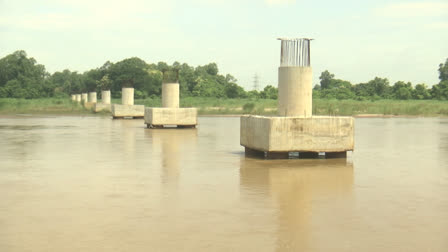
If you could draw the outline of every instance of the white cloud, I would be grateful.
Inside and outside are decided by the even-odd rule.
[[[402,2],[400,3],[394,3],[388,4],[382,7],[375,10],[375,12],[377,15],[389,17],[436,17],[448,15],[448,2]]]
[[[274,5],[287,4],[292,4],[296,2],[296,0],[265,0],[266,3],[270,5]]]

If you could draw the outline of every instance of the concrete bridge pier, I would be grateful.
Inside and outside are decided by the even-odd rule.
[[[86,93],[82,93],[81,96],[81,101],[85,103],[88,102],[88,94]]]
[[[162,107],[165,108],[179,108],[179,83],[162,83]]]
[[[124,87],[122,89],[122,105],[134,105],[134,88]]]
[[[144,117],[144,105],[134,105],[134,88],[130,87],[123,87],[122,90],[122,104],[113,104],[111,108],[112,115],[113,119],[126,118],[138,119]]]
[[[101,93],[102,104],[111,104],[111,91],[109,90],[102,90]]]
[[[241,117],[240,136],[240,144],[245,147],[246,156],[256,156],[271,159],[283,159],[290,158],[291,154],[298,153],[298,158],[320,158],[319,154],[324,152],[326,158],[345,158],[347,151],[354,150],[354,117],[312,116],[312,69],[310,65],[310,45],[311,39],[306,38],[292,39],[281,38],[281,55],[280,66],[278,70],[278,116],[274,117],[245,115]]]
[[[111,94],[110,90],[102,90],[101,93],[101,103],[96,103],[94,106],[94,110],[95,112],[108,111],[110,112],[111,110]]]
[[[84,102],[84,106],[86,109],[90,109],[94,108],[95,105],[97,101],[97,93],[95,92],[89,92],[88,94],[88,98],[87,102]]]
[[[89,92],[88,97],[88,102],[92,103],[96,103],[97,101],[97,92]]]
[[[278,70],[278,116],[293,116],[312,117],[312,67],[288,66],[281,66]]]
[[[163,128],[167,126],[175,126],[178,128],[194,128],[197,124],[197,108],[179,108],[179,93],[178,70],[168,70],[163,72],[162,93],[162,108],[145,108],[145,122],[148,128]]]

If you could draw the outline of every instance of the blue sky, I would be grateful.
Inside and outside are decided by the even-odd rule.
[[[261,88],[269,84],[276,85],[280,51],[280,44],[276,37],[311,37],[315,39],[311,46],[311,62],[316,83],[321,72],[327,69],[338,77],[356,83],[365,82],[376,77],[386,77],[393,83],[400,80],[431,85],[438,82],[437,66],[448,57],[448,1],[391,1],[375,0],[358,1],[246,0],[129,0],[125,1],[107,0],[96,1],[92,0],[0,0],[0,58],[21,48],[52,72],[67,69],[81,72],[98,67],[108,60],[115,62],[128,57],[138,56],[149,63],[163,61],[170,63],[176,61],[199,65],[216,62],[222,74],[230,73],[238,79],[238,83],[247,89],[252,89],[254,74],[259,74]]]

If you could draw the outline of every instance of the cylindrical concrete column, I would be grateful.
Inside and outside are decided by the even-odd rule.
[[[104,90],[102,91],[101,92],[101,96],[103,105],[104,104],[111,104],[111,91],[109,90]]]
[[[162,86],[162,107],[167,108],[179,108],[179,83],[163,83]]]
[[[86,93],[82,93],[81,96],[81,101],[85,102],[83,103],[88,102],[88,94]]]
[[[81,94],[76,94],[75,96],[76,98],[74,99],[78,102],[81,102]]]
[[[295,116],[312,117],[312,67],[284,66],[279,68],[278,79],[278,115],[283,116]]]
[[[134,105],[134,88],[127,88],[123,87],[122,90],[122,104],[125,105]]]
[[[72,94],[71,96],[71,100],[74,101],[76,100],[76,95]]]
[[[89,92],[88,97],[88,101],[92,103],[96,103],[97,101],[97,92]]]

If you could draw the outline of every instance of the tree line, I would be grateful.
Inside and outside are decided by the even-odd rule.
[[[260,91],[255,90],[247,91],[237,84],[237,80],[231,74],[221,75],[215,62],[206,65],[194,67],[184,63],[175,62],[171,65],[164,62],[148,63],[137,57],[128,58],[115,63],[108,61],[100,67],[80,73],[68,69],[51,74],[46,71],[44,66],[40,64],[32,57],[28,57],[25,51],[21,50],[15,52],[0,59],[0,98],[10,97],[31,99],[45,97],[66,97],[71,94],[107,90],[111,90],[112,96],[117,98],[121,97],[121,87],[135,87],[135,98],[139,99],[161,95],[161,87],[163,75],[162,71],[175,69],[179,71],[180,96],[184,97],[188,96],[226,98],[252,98],[277,99],[277,88],[270,84]],[[439,83],[429,88],[424,84],[418,84],[414,86],[409,82],[400,81],[391,86],[387,79],[378,77],[368,82],[354,85],[347,81],[334,78],[335,76],[327,71],[322,72],[319,84],[314,87],[313,96],[317,98],[330,99],[433,99],[448,100],[448,58],[445,63],[439,64]]]
[[[121,97],[121,87],[135,87],[135,98],[145,98],[153,96],[160,96],[162,80],[164,70],[175,69],[179,71],[179,79],[181,96],[201,96],[223,98],[236,98],[245,96],[245,90],[236,83],[236,79],[230,74],[225,75],[218,74],[218,67],[215,63],[194,67],[184,63],[175,62],[171,65],[161,62],[149,64],[137,57],[128,58],[115,63],[108,61],[100,67],[80,73],[68,69],[49,74],[43,65],[37,63],[35,59],[28,57],[25,51],[17,51],[0,59],[0,97],[26,98],[28,99],[44,97],[64,97],[70,94],[107,90],[111,90],[112,97]]]
[[[448,100],[448,58],[445,63],[441,63],[438,68],[440,83],[433,85],[431,89],[424,83],[418,84],[414,86],[411,82],[397,81],[391,86],[388,79],[376,77],[372,80],[365,83],[361,83],[354,85],[347,81],[335,78],[334,74],[332,74],[327,70],[320,75],[320,85],[315,85],[313,92],[313,96],[325,99],[339,99],[366,100],[389,99],[406,100],[410,99],[421,100],[429,99]]]

